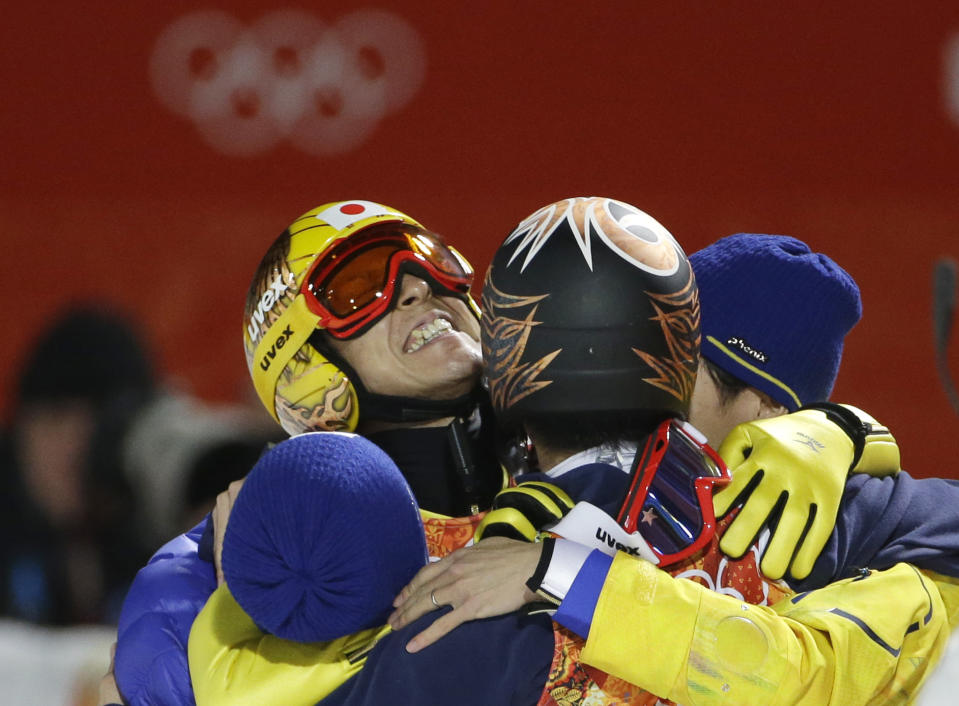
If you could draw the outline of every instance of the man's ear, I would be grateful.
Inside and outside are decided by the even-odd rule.
[[[788,414],[789,410],[783,405],[764,392],[753,389],[759,399],[759,408],[757,418],[762,419],[780,416]]]

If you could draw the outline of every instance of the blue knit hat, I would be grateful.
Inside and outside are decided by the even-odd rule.
[[[812,252],[804,242],[789,236],[740,233],[723,238],[690,256],[700,293],[702,338],[701,355],[736,378],[764,392],[792,411],[807,403],[827,400],[830,394],[839,369],[844,337],[860,319],[862,310],[859,288],[851,276],[826,255]]]
[[[318,432],[300,435],[282,442],[263,455],[249,474],[235,502],[227,526],[222,551],[222,566],[228,587],[241,607],[263,631],[295,641],[324,641],[385,623],[395,596],[427,561],[425,534],[417,506],[408,485],[393,461],[379,448],[362,437],[347,433]]]

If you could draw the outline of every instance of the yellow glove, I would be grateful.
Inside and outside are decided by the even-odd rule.
[[[493,501],[493,506],[477,527],[474,537],[476,541],[489,537],[497,536],[533,542],[544,527],[561,519],[573,506],[573,502],[566,492],[557,486],[543,482],[533,481],[508,488],[497,494]]]
[[[768,578],[779,579],[790,569],[793,577],[800,579],[808,575],[832,532],[846,479],[854,453],[854,444],[842,428],[827,420],[824,411],[803,410],[788,415],[741,424],[734,429],[720,446],[719,453],[732,473],[733,481],[714,495],[714,506],[717,516],[722,516],[741,504],[742,508],[722,537],[719,548],[730,557],[741,557],[754,543],[765,525],[773,532],[761,559],[761,569]]]
[[[899,449],[896,440],[887,427],[862,410],[847,404],[838,405],[838,407],[852,413],[861,425],[860,430],[862,437],[862,449],[854,463],[851,472],[860,472],[879,477],[894,475],[899,472],[901,462]],[[857,423],[852,417],[848,417],[848,423],[853,426]]]
[[[764,527],[768,527],[772,535],[761,559],[761,570],[770,578],[779,579],[788,571],[796,580],[807,577],[833,530],[848,471],[864,472],[879,476],[893,474],[899,471],[899,452],[894,439],[888,430],[862,411],[850,406],[822,403],[806,407],[793,414],[748,423],[735,427],[718,451],[732,472],[733,482],[714,495],[714,509],[719,517],[736,507],[743,507],[721,539],[720,547],[728,556],[742,556],[755,541]]]

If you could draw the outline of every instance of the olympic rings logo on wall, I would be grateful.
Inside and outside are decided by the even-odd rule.
[[[305,11],[283,10],[269,13],[248,26],[228,13],[214,10],[193,12],[174,21],[159,35],[150,59],[150,78],[157,97],[171,111],[192,121],[207,144],[226,155],[251,156],[265,153],[285,140],[306,153],[321,156],[345,153],[364,143],[384,117],[406,105],[420,88],[425,74],[425,53],[419,33],[408,22],[389,11],[372,9],[352,12],[329,25]]]

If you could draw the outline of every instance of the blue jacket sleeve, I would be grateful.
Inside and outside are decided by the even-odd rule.
[[[598,600],[612,563],[613,558],[597,550],[593,550],[577,574],[568,592],[553,616],[555,621],[584,638],[588,637],[590,627]]]
[[[118,636],[114,667],[117,685],[128,706],[191,706],[195,704],[190,679],[186,652],[191,627],[196,616],[216,587],[215,567],[199,555],[198,546],[210,521],[208,517],[196,527],[165,544],[137,574],[126,597],[118,624]]]
[[[431,612],[397,632],[387,635],[372,650],[364,667],[358,674],[320,702],[325,706],[378,706],[382,704],[456,704],[460,706],[499,704],[514,706],[531,706],[537,703],[542,693],[554,655],[554,640],[551,620],[545,614],[523,615],[517,613],[464,623],[453,630],[441,640],[415,654],[406,653],[405,643],[450,609]]]
[[[853,575],[861,568],[886,569],[901,561],[948,576],[959,578],[959,481],[934,478],[915,479],[904,471],[894,476],[877,478],[864,474],[852,474],[847,482],[834,532],[807,579],[791,584],[798,591],[810,590]]]

